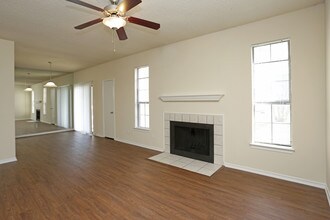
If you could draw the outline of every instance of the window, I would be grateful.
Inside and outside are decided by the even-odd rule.
[[[92,134],[91,125],[92,112],[91,109],[91,83],[86,83],[82,84],[75,84],[74,87],[74,129],[84,134]]]
[[[256,45],[252,47],[253,62],[252,60],[253,71],[253,135],[252,139],[253,143],[258,144],[275,145],[281,147],[291,147],[291,108],[290,85],[290,64],[289,39],[260,45]]]
[[[47,88],[43,88],[43,115],[46,115],[47,113],[46,107],[47,105]]]
[[[135,122],[135,127],[138,128],[148,129],[149,127],[149,67],[141,67],[135,69],[135,97],[136,101]]]
[[[70,106],[71,100],[70,94],[72,89],[71,86],[62,86],[57,88],[57,113],[57,126],[63,127],[65,128],[69,128],[71,127],[70,123],[71,119],[71,110]]]
[[[35,112],[35,106],[34,95],[34,91],[32,91],[31,94],[31,111],[33,115]]]

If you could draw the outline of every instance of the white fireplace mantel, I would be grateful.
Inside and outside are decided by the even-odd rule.
[[[159,98],[164,102],[217,102],[225,95],[223,94],[213,94],[211,95],[190,95],[172,96],[160,96]]]

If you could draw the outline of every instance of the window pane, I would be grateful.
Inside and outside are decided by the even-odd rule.
[[[275,103],[272,107],[273,124],[274,123],[285,123],[289,124],[290,122],[290,105],[275,105]]]
[[[149,79],[147,78],[142,78],[144,79],[139,79],[138,82],[138,86],[139,90],[148,90],[149,88]]]
[[[139,115],[139,127],[141,127],[145,128],[146,126],[146,122],[145,124],[146,120],[144,115]]]
[[[273,124],[273,143],[277,144],[286,145],[290,145],[290,124]]]
[[[276,81],[272,83],[271,88],[271,96],[270,101],[276,102],[280,102],[289,101],[290,97],[289,96],[289,81]]]
[[[47,88],[43,88],[43,102],[46,103],[47,101]]]
[[[46,115],[47,113],[46,105],[47,103],[47,88],[43,88],[43,115]]]
[[[254,116],[255,122],[264,123],[270,123],[271,121],[271,105],[269,104],[255,104],[254,110],[255,108]]]
[[[144,91],[139,91],[138,96],[138,102],[149,102],[149,94],[148,90],[142,90]]]
[[[149,116],[147,116],[145,117],[146,121],[145,124],[147,125],[144,127],[149,128],[150,127]]]
[[[264,45],[266,46],[262,46],[254,47],[254,63],[269,62],[270,60],[270,45]]]
[[[149,67],[141,67],[143,68],[139,68],[138,71],[138,78],[145,78],[149,77]]]
[[[141,115],[145,115],[145,104],[139,104],[139,114]]]
[[[280,43],[272,44],[271,47],[271,59],[272,61],[283,60],[287,60],[288,58],[288,42],[282,42]]]
[[[255,123],[254,130],[254,141],[256,142],[267,143],[271,143],[271,123]]]
[[[289,65],[288,61],[282,61],[280,62],[268,63],[258,64],[254,65],[254,72],[253,76],[254,76],[253,82],[255,99],[256,102],[273,102],[281,100],[289,100]]]
[[[139,105],[139,127],[141,127],[148,128],[149,126],[149,104],[142,103],[140,104]]]
[[[255,76],[264,77],[271,77],[271,80],[288,80],[289,66],[289,65],[288,61],[280,61],[276,62],[266,63],[255,64],[254,67],[254,74],[258,74]]]
[[[255,85],[254,90],[254,101],[257,102],[270,102],[271,100],[271,87],[268,82],[263,84]]]
[[[149,116],[149,104],[145,104],[145,115]]]
[[[35,112],[34,111],[35,108],[34,107],[35,104],[34,99],[34,91],[32,91],[31,94],[31,109],[32,107],[31,111],[34,115]]]

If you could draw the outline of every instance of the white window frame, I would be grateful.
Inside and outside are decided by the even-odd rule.
[[[48,93],[47,88],[44,87],[43,90],[43,115],[46,115],[47,113],[47,91]]]
[[[138,99],[139,95],[139,91],[140,91],[138,87],[138,79],[142,79],[140,78],[138,78],[139,72],[140,69],[144,68],[148,68],[148,77],[144,77],[148,79],[148,82],[150,83],[150,68],[149,66],[141,66],[136,68],[135,69],[135,91],[135,128],[138,129],[146,130],[150,130],[150,84],[149,85],[148,89],[148,93],[149,99],[147,102],[140,102]],[[149,121],[148,125],[144,127],[140,125],[140,110],[139,108],[140,104],[148,104],[148,107],[149,115],[144,115],[149,117]]]
[[[266,148],[272,150],[272,149],[282,151],[294,151],[293,147],[292,146],[292,106],[291,85],[291,60],[290,55],[291,57],[290,48],[290,40],[288,39],[284,39],[280,40],[264,43],[252,45],[251,49],[252,61],[251,60],[252,68],[252,141],[250,145],[255,147],[258,148]],[[288,44],[288,59],[275,61],[263,62],[265,63],[278,62],[282,62],[287,61],[289,66],[288,68],[289,90],[289,99],[288,101],[284,103],[284,102],[279,103],[277,102],[262,102],[266,104],[271,104],[271,106],[275,104],[286,104],[290,106],[290,144],[288,145],[274,143],[273,141],[269,143],[259,142],[255,141],[254,133],[255,131],[255,104],[256,104],[254,100],[254,65],[256,64],[254,61],[254,48],[257,47],[268,45],[276,44],[283,42],[287,42]],[[273,127],[273,118],[271,115],[271,127]],[[271,135],[273,139],[273,129]],[[259,103],[257,104],[261,104],[263,103]]]

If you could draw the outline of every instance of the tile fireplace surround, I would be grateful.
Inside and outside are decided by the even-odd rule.
[[[215,115],[197,114],[175,113],[164,113],[164,124],[165,148],[165,152],[170,153],[170,121],[187,122],[205,124],[213,124],[214,126],[214,164],[223,165],[223,115]]]

